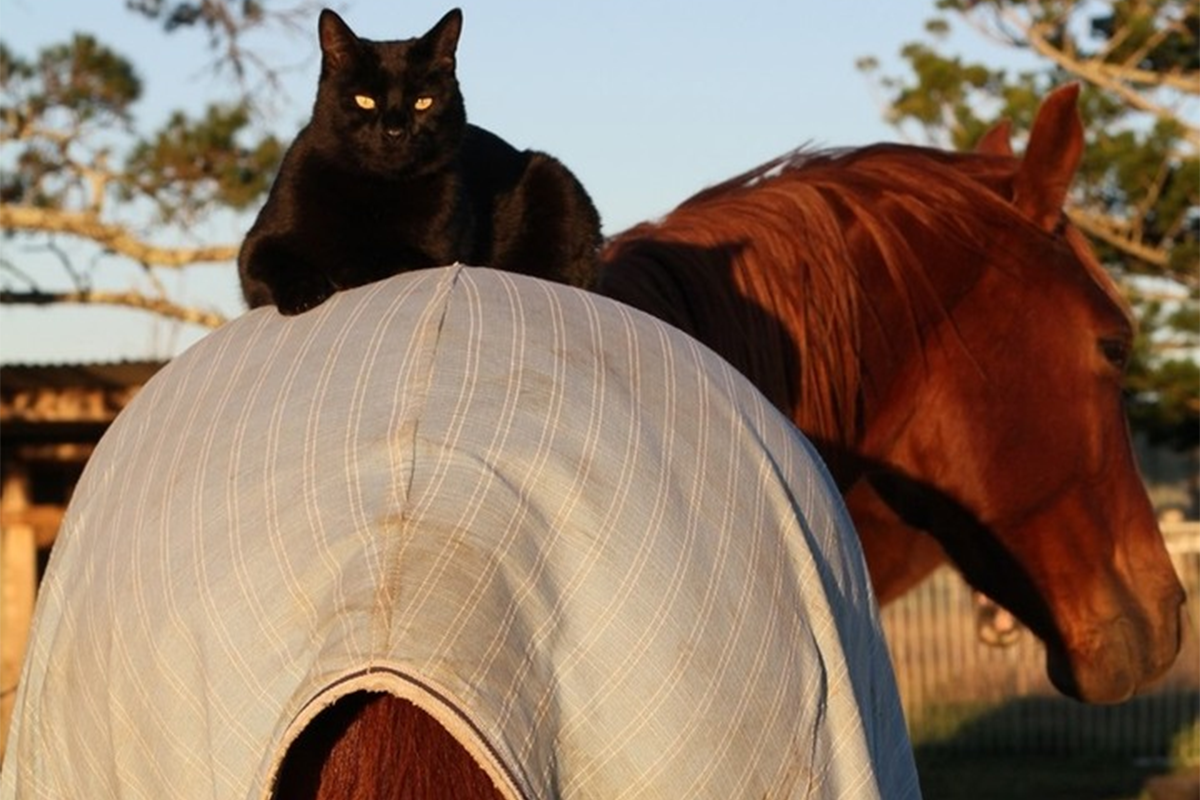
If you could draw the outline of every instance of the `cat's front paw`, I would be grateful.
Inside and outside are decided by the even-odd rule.
[[[295,275],[276,287],[274,295],[275,304],[280,313],[287,316],[295,316],[318,306],[336,292],[336,287],[322,274],[302,276]]]

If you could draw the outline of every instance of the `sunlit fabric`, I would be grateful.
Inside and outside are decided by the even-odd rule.
[[[411,273],[338,295],[313,312],[290,318],[259,308],[214,333],[157,374],[107,433],[77,489],[42,588],[0,784],[4,797],[264,798],[287,745],[321,709],[352,690],[381,690],[411,699],[454,733],[509,797],[900,798],[919,795],[910,749],[862,558],[847,516],[818,459],[803,438],[725,363],[685,335],[628,307],[574,289],[483,269],[452,267]]]

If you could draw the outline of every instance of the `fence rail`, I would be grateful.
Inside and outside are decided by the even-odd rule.
[[[1200,763],[1200,644],[1196,624],[1200,617],[1200,522],[1164,526],[1172,560],[1188,593],[1182,652],[1169,673],[1131,701],[1115,706],[1087,706],[1060,696],[1045,677],[1045,647],[1026,630],[1012,647],[990,647],[977,637],[975,604],[970,590],[953,570],[945,566],[915,590],[884,609],[882,617],[909,726],[915,745],[973,752],[1024,752],[1053,754],[1100,753],[1185,763]]]

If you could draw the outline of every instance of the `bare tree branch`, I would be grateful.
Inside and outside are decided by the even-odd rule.
[[[123,227],[103,222],[94,213],[65,211],[49,208],[37,208],[15,205],[0,205],[0,229],[70,234],[91,240],[110,250],[147,266],[176,268],[205,263],[227,263],[237,258],[238,245],[221,245],[192,248],[174,248],[155,246],[136,237]]]
[[[1117,248],[1128,255],[1150,265],[1164,269],[1168,263],[1168,257],[1164,250],[1146,245],[1136,239],[1126,235],[1115,229],[1110,218],[1079,208],[1068,209],[1068,215],[1073,223],[1087,233]]]
[[[1135,74],[1143,74],[1142,70],[1133,70],[1102,63],[1091,59],[1081,60],[1071,58],[1047,39],[1045,26],[1031,24],[1025,29],[1029,45],[1038,53],[1066,71],[1090,83],[1113,93],[1132,108],[1178,124],[1185,129],[1185,137],[1193,147],[1200,148],[1200,128],[1182,118],[1171,110],[1152,101],[1129,85],[1134,79]],[[1144,73],[1164,82],[1169,76]],[[1188,89],[1193,93],[1200,93],[1194,82]]]
[[[1200,73],[1161,73],[1124,66],[1116,66],[1097,59],[1089,60],[1096,71],[1109,77],[1114,80],[1122,80],[1150,88],[1161,87],[1187,94],[1200,95]]]
[[[0,304],[41,306],[66,303],[110,305],[144,310],[163,317],[214,329],[225,323],[228,319],[220,313],[184,306],[163,298],[150,297],[135,291],[113,292],[87,290],[58,292],[27,291],[23,292],[4,290],[0,292]]]
[[[971,26],[985,35],[1011,46],[1028,47],[1060,68],[1086,82],[1113,93],[1132,108],[1181,125],[1185,130],[1185,140],[1195,148],[1200,149],[1200,127],[1187,121],[1171,109],[1154,102],[1137,88],[1164,88],[1187,95],[1200,95],[1200,73],[1158,72],[1136,68],[1129,63],[1115,64],[1105,60],[1111,51],[1107,49],[1091,56],[1079,57],[1073,48],[1074,38],[1065,37],[1066,48],[1053,44],[1054,34],[1062,20],[1057,19],[1035,23],[1029,11],[1006,8],[995,12],[993,27],[983,22],[976,13],[965,13],[964,17]]]
[[[160,22],[169,34],[191,28],[206,31],[214,58],[207,68],[217,75],[229,71],[247,99],[257,109],[262,100],[256,84],[262,83],[274,89],[280,88],[279,67],[268,63],[257,55],[252,37],[269,28],[291,37],[310,37],[318,14],[326,3],[319,0],[291,0],[286,4],[270,3],[270,8],[225,0],[173,0],[167,3],[142,0],[127,0],[126,6]]]

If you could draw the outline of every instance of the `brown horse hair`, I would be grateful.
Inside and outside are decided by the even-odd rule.
[[[480,765],[438,721],[411,702],[385,693],[356,692],[342,698],[318,714],[289,747],[279,770],[272,796],[276,800],[452,800],[502,800],[503,796]]]
[[[861,417],[860,322],[878,296],[899,297],[911,310],[909,331],[888,331],[888,337],[921,337],[923,321],[946,318],[945,297],[936,289],[908,241],[919,234],[978,257],[962,259],[961,292],[965,293],[979,276],[991,240],[1005,225],[1024,224],[1009,201],[1018,160],[1010,156],[953,153],[913,146],[886,144],[848,150],[795,152],[695,194],[660,221],[640,224],[608,241],[603,254],[599,292],[643,309],[698,337],[732,363],[813,438],[844,445],[854,442]],[[759,265],[772,263],[782,267],[764,270]],[[759,309],[749,313],[747,299]]]

